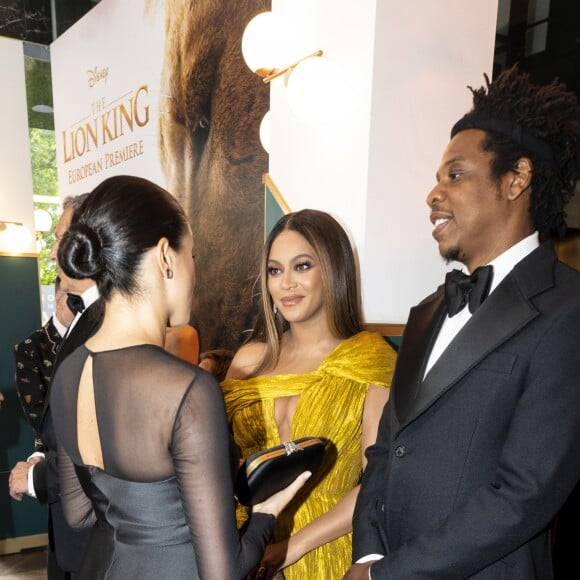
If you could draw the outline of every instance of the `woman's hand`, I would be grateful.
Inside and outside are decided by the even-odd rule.
[[[312,475],[310,471],[306,471],[301,474],[288,486],[270,497],[264,501],[254,505],[252,509],[252,513],[267,513],[277,517]],[[287,542],[281,542],[267,546],[263,557],[257,568],[248,576],[248,580],[266,580],[273,579],[284,563],[287,551]]]
[[[309,478],[312,475],[310,471],[305,471],[296,478],[293,483],[265,500],[253,506],[252,511],[254,513],[258,512],[271,514],[277,517],[283,510]]]

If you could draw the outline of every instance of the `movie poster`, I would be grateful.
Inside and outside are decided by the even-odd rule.
[[[184,206],[194,232],[197,279],[191,322],[199,332],[202,350],[221,347],[235,349],[244,339],[252,325],[255,285],[264,230],[264,192],[261,175],[267,171],[268,158],[259,141],[259,123],[269,107],[269,88],[245,66],[241,53],[241,38],[246,25],[254,15],[271,7],[268,0],[189,2],[185,0],[123,0],[104,0],[51,45],[55,130],[60,194],[62,198],[91,190],[106,177],[129,173],[150,179],[169,190]]]

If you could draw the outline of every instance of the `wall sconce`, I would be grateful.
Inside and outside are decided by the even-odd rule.
[[[323,50],[317,50],[301,58],[297,58],[295,45],[288,29],[277,14],[270,12],[264,12],[257,15],[248,23],[242,38],[242,53],[249,68],[267,83],[284,75],[286,79],[289,105],[296,116],[305,121],[313,123],[329,120],[336,117],[340,104],[340,95],[344,93],[340,70],[324,54]]]
[[[295,60],[290,53],[292,44],[287,31],[282,20],[278,15],[268,11],[260,13],[251,19],[244,30],[241,47],[244,60],[250,69],[261,77],[266,78],[289,63]]]
[[[2,250],[8,253],[18,254],[23,252],[32,240],[32,236],[28,228],[19,222],[0,220],[0,251]]]

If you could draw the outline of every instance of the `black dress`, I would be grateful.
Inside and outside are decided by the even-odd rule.
[[[63,362],[52,383],[51,402],[59,446],[59,467],[63,508],[68,521],[73,527],[94,526],[88,548],[77,579],[197,579],[242,579],[256,565],[275,526],[274,516],[255,513],[241,539],[236,527],[230,465],[228,457],[228,432],[222,395],[219,386],[209,374],[153,345],[142,345],[93,354],[82,345]],[[77,442],[77,400],[81,373],[91,358],[97,424],[102,452],[104,469],[83,464]]]

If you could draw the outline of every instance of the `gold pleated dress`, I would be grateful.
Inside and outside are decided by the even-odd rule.
[[[291,439],[307,436],[321,437],[326,443],[326,452],[323,466],[278,518],[276,541],[287,538],[315,519],[327,512],[343,498],[345,494],[359,483],[362,471],[362,420],[365,397],[371,384],[389,388],[395,361],[395,352],[379,334],[363,331],[344,341],[322,362],[317,370],[304,374],[287,374],[238,380],[226,380],[222,384],[228,418],[232,426],[235,440],[245,457],[258,451],[281,443],[274,415],[274,402],[276,398],[297,395],[301,396],[293,418]],[[347,534],[310,552],[293,565],[284,569],[286,580],[339,580],[349,567],[351,560],[351,534]],[[246,518],[241,506],[237,515],[240,523]]]

